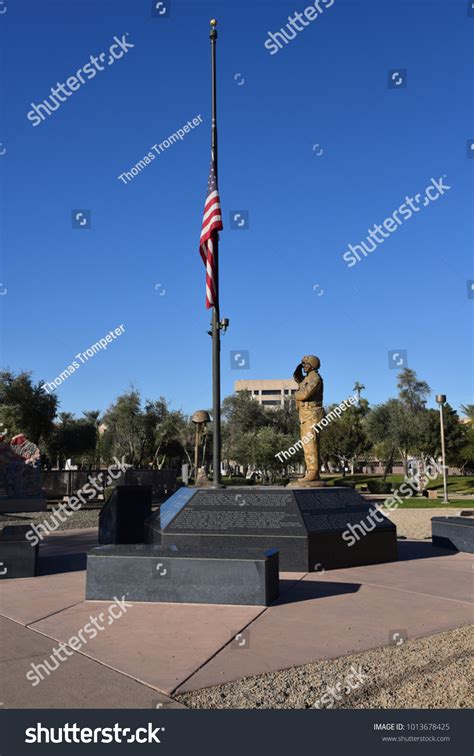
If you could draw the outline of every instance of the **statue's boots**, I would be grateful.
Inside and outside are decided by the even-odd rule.
[[[309,482],[318,481],[320,480],[319,471],[315,469],[311,470],[312,469],[308,469],[305,476],[302,478],[301,482]]]

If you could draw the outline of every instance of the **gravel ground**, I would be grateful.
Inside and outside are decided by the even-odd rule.
[[[60,529],[63,530],[98,527],[98,518],[102,503],[95,508],[85,507],[75,512],[71,512],[70,516],[66,518],[63,514],[65,521],[61,524]],[[38,512],[28,512],[9,514],[0,514],[0,527],[7,525],[21,525],[38,524],[44,522],[54,524],[52,517],[51,506],[48,504],[48,511]]]
[[[472,627],[464,627],[449,632],[407,641],[402,645],[381,648],[359,654],[321,661],[289,669],[241,679],[237,681],[174,696],[181,703],[190,708],[209,709],[276,709],[313,708],[318,701],[316,708],[391,708],[406,709],[469,708],[474,706],[471,663],[472,663],[473,639]],[[344,681],[353,668],[362,674],[359,687],[345,694]],[[332,697],[333,706],[327,698],[321,703],[320,698],[339,683],[341,682],[342,694],[335,689],[341,700]]]
[[[458,515],[462,509],[446,508],[428,508],[424,509],[399,509],[388,514],[396,525],[398,535],[410,539],[431,539],[431,517],[447,515],[453,516]],[[98,527],[98,516],[102,504],[98,504],[95,508],[86,507],[71,514],[61,526],[61,530]],[[48,512],[32,512],[9,514],[0,514],[0,526],[7,525],[39,523],[51,517],[51,506]]]

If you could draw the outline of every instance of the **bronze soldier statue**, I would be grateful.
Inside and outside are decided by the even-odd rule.
[[[320,459],[318,434],[312,426],[320,422],[324,416],[323,401],[323,379],[319,374],[320,360],[316,355],[305,355],[293,374],[294,380],[300,385],[294,396],[299,414],[301,439],[305,438],[306,442],[303,446],[306,466],[306,476],[299,482],[314,482],[320,480]]]

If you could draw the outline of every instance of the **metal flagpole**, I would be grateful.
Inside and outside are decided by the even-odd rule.
[[[223,487],[221,481],[221,403],[220,380],[220,327],[219,292],[218,245],[216,245],[214,256],[214,282],[216,296],[212,316],[212,355],[213,377],[213,479],[212,488],[218,488]],[[212,18],[210,31],[211,49],[212,79],[212,124],[211,145],[214,161],[216,180],[216,189],[218,185],[218,156],[217,133],[216,88],[216,59],[217,21]]]

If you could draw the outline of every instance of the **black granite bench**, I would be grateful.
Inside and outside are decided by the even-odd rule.
[[[5,526],[0,533],[0,579],[20,578],[36,576],[39,548],[39,544],[33,546],[30,541],[26,540],[26,533],[31,530],[30,526]]]
[[[129,601],[152,602],[258,605],[267,606],[278,597],[279,577],[278,551],[274,549],[266,552],[262,549],[254,548],[241,549],[238,556],[223,557],[200,546],[197,551],[191,548],[146,544],[108,545],[94,548],[87,554],[87,569],[86,600],[111,600],[125,596]]]
[[[474,519],[463,517],[436,516],[431,518],[432,528],[432,541],[433,545],[467,553],[474,553]]]

